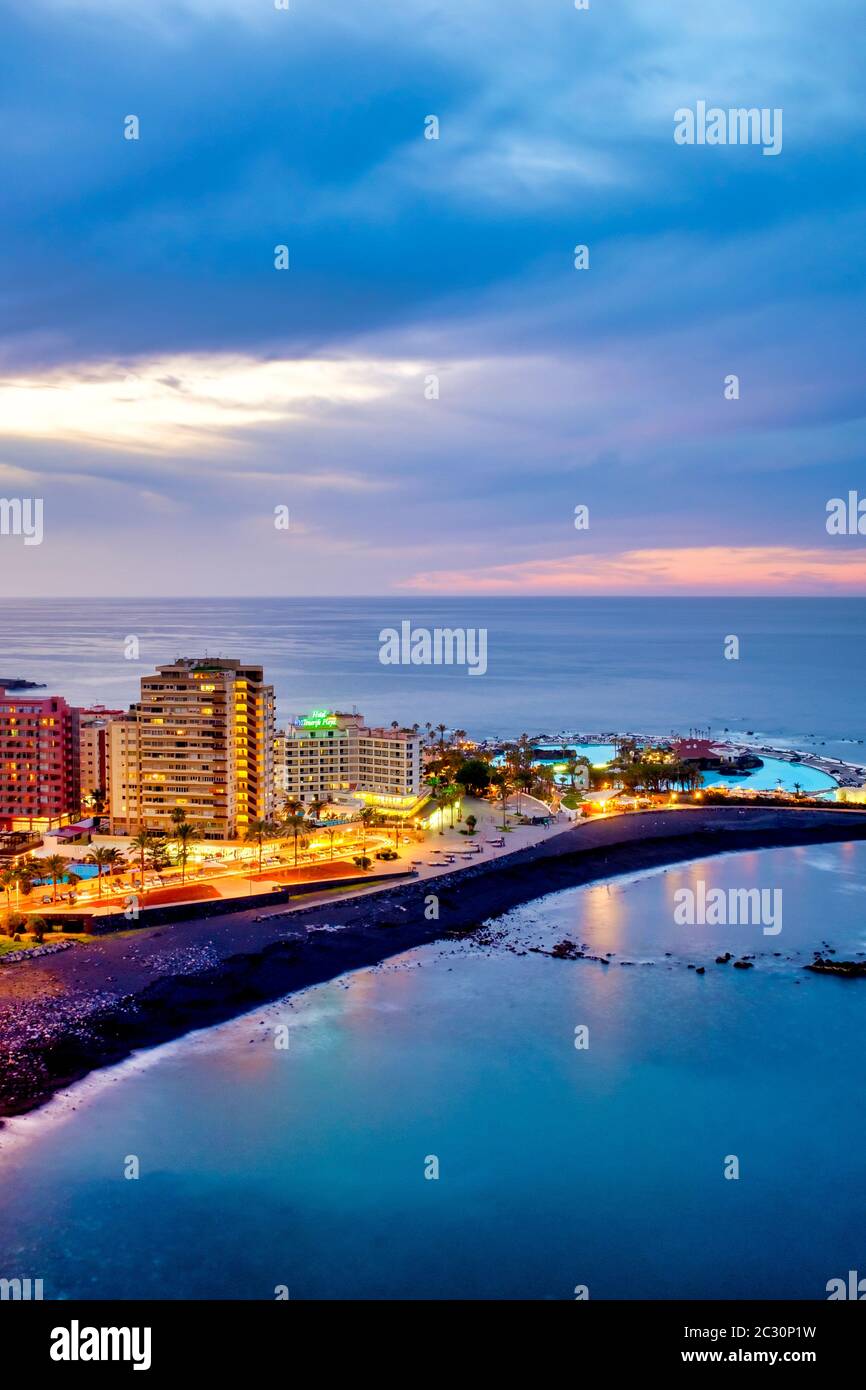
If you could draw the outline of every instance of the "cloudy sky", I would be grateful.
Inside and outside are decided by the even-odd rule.
[[[0,594],[753,593],[866,593],[866,540],[827,535],[826,501],[865,486],[864,454],[865,10],[861,0],[592,0],[588,12],[561,0],[291,0],[286,12],[269,0],[2,0],[0,60],[0,497],[44,498],[44,543],[0,535]],[[711,106],[782,108],[783,151],[768,158],[759,146],[676,145],[674,112],[703,100]],[[574,269],[575,245],[590,246],[589,270]],[[139,140],[123,138],[127,116],[138,116]],[[589,529],[574,529],[577,505],[589,507]],[[724,398],[728,375],[739,376],[739,400]],[[289,270],[274,268],[279,245],[289,248]],[[439,119],[439,140],[424,138],[428,116]],[[275,508],[289,508],[289,529],[275,527]]]

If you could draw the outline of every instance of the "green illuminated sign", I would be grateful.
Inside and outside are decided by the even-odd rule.
[[[296,727],[309,728],[315,728],[330,727],[336,725],[336,716],[328,711],[323,709],[313,710],[307,715],[297,718]]]

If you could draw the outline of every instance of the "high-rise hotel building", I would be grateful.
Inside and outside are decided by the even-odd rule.
[[[109,827],[112,834],[135,834],[142,826],[139,801],[139,762],[138,758],[139,706],[134,704],[129,712],[111,720],[107,732],[107,784],[109,816]]]
[[[108,727],[111,719],[123,717],[123,711],[98,705],[79,709],[80,782],[81,798],[85,803],[93,799],[94,795],[101,792],[107,796],[108,786]]]
[[[179,808],[202,839],[241,840],[253,820],[269,818],[274,812],[274,774],[275,702],[273,687],[264,683],[263,668],[224,658],[184,658],[158,668],[155,674],[141,678],[141,701],[124,719],[112,723],[109,740],[109,771],[112,830],[134,830],[141,828],[169,833],[173,827],[172,812]]]
[[[45,697],[8,692],[0,686],[0,831],[52,830],[79,816],[80,802],[79,711],[59,696]]]
[[[316,710],[294,720],[285,733],[278,735],[276,745],[276,777],[278,796],[304,802],[358,799],[373,805],[380,811],[407,817],[415,813],[424,798],[422,772],[421,735],[411,729],[366,727],[362,715]]]

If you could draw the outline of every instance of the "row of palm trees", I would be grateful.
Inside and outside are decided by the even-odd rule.
[[[74,887],[81,878],[71,870],[68,859],[60,854],[54,854],[40,858],[26,856],[0,870],[0,890],[6,894],[6,909],[11,908],[12,891],[16,891],[26,896],[36,886],[47,879],[52,885],[52,901],[57,902],[58,888],[63,881]],[[85,862],[96,866],[99,886],[99,892],[101,897],[103,873],[115,874],[127,867],[124,857],[116,848],[96,847],[87,857]]]
[[[172,861],[172,856],[181,869],[181,883],[185,882],[187,867],[193,842],[202,832],[203,827],[189,824],[181,807],[171,812],[172,830],[168,835],[142,828],[128,843],[129,854],[136,860],[142,883],[147,870],[158,873]],[[58,853],[40,858],[28,856],[0,870],[0,891],[5,893],[7,910],[11,908],[13,891],[26,895],[41,881],[48,880],[52,886],[52,901],[57,902],[59,884],[65,882],[73,887],[81,880],[70,868],[68,859]],[[258,845],[258,865],[261,872],[264,847],[270,841],[292,838],[294,843],[294,864],[298,863],[299,840],[309,826],[308,815],[314,822],[318,819],[326,803],[322,801],[302,802],[288,797],[283,808],[284,815],[278,820],[259,819],[251,822],[245,836],[246,842]],[[115,847],[95,846],[84,861],[96,867],[98,897],[103,897],[103,878],[119,875],[130,867],[130,863],[121,851]],[[364,807],[358,817],[362,831],[363,854],[366,858],[367,832],[377,816],[373,808]],[[336,827],[327,825],[320,827],[329,838],[330,856],[333,860]]]
[[[489,770],[489,786],[496,800],[503,803],[503,812],[508,801],[516,792],[518,812],[522,793],[534,794],[548,802],[556,795],[556,776],[552,768],[533,761],[533,742],[526,733],[504,748],[504,760],[493,766],[490,753],[474,750],[468,755],[461,745],[466,736],[465,731],[455,730],[449,733],[446,725],[428,725],[427,773],[438,800],[447,805],[454,793],[451,789],[462,781],[461,769],[485,765]],[[630,791],[663,792],[678,788],[684,791],[696,791],[703,785],[700,770],[692,764],[667,756],[651,755],[651,751],[642,748],[632,739],[618,740],[616,756],[604,773],[606,779],[614,780]],[[565,761],[565,773],[572,789],[576,787],[578,772],[583,767],[591,769],[589,758],[572,754]],[[479,793],[484,794],[480,784],[485,779],[479,778]]]
[[[245,841],[258,846],[258,867],[261,872],[264,848],[267,843],[292,838],[294,845],[294,866],[298,864],[299,841],[310,827],[310,821],[317,822],[326,804],[325,800],[315,800],[305,803],[289,796],[283,803],[283,815],[278,819],[258,819],[251,821],[245,835]],[[368,806],[361,809],[357,817],[362,832],[362,854],[366,859],[367,836],[370,828],[377,818],[377,813],[374,808]],[[334,838],[338,828],[326,822],[318,828],[328,836],[330,859],[334,858]]]

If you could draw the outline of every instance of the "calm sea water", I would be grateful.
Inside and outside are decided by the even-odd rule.
[[[294,1298],[571,1298],[576,1284],[588,1284],[591,1297],[825,1297],[826,1280],[863,1265],[866,1250],[866,1110],[861,1085],[866,1023],[864,982],[812,977],[801,966],[825,939],[844,955],[866,952],[866,846],[840,846],[736,855],[549,897],[509,914],[497,946],[445,943],[410,953],[157,1051],[80,1085],[41,1114],[14,1122],[0,1142],[0,1262],[5,1272],[42,1277],[49,1297],[270,1298],[282,1283]],[[700,880],[713,887],[774,886],[783,889],[783,931],[774,938],[752,927],[682,928],[673,923],[673,893]],[[566,935],[615,954],[611,965],[553,960],[526,950]],[[756,953],[756,968],[744,973],[711,962],[719,948]],[[289,1050],[275,1050],[273,1029],[289,1024]],[[122,1177],[129,1154],[140,1159],[140,1179]],[[589,1049],[574,1049],[576,1026],[589,1026]],[[729,1155],[739,1158],[739,1180],[722,1176]],[[440,1163],[438,1180],[424,1178],[432,1156]],[[687,966],[707,962],[704,978]]]
[[[858,762],[866,751],[856,741],[866,738],[862,684],[866,646],[866,602],[861,600],[669,599],[437,599],[397,596],[379,599],[81,600],[0,601],[0,674],[43,681],[75,702],[125,706],[138,696],[138,679],[159,662],[206,651],[261,661],[277,689],[281,718],[314,707],[357,707],[375,722],[445,723],[481,737],[546,732],[631,730],[664,734],[700,726],[772,737]],[[477,678],[456,667],[383,667],[378,660],[380,630],[405,620],[416,626],[481,627],[488,629],[488,672]],[[740,660],[724,660],[723,641],[729,633],[740,637]],[[124,640],[131,635],[140,639],[140,662],[124,659]]]

